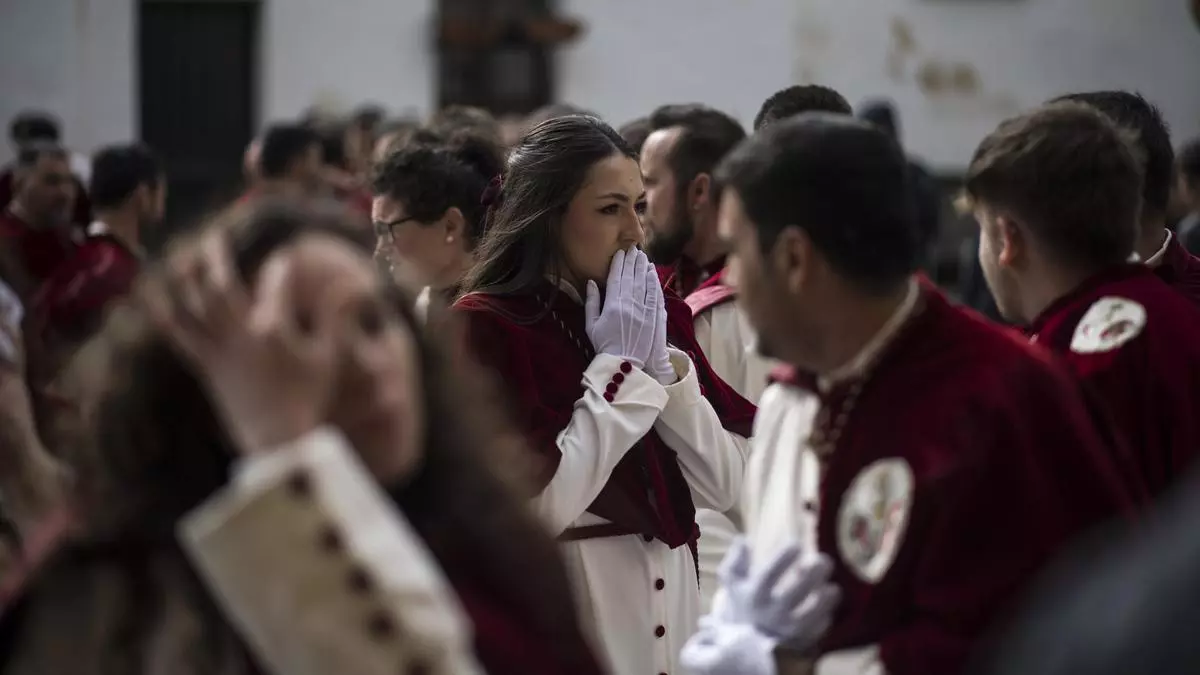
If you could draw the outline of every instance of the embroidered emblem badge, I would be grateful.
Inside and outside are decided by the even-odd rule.
[[[1111,296],[1098,299],[1088,310],[1077,326],[1071,342],[1071,351],[1081,354],[1101,353],[1114,350],[1137,337],[1146,325],[1147,315],[1144,307],[1138,303],[1125,298]]]
[[[843,498],[838,514],[837,531],[839,554],[851,570],[863,581],[874,584],[881,580],[894,561],[903,539],[913,499],[914,479],[910,466],[904,459],[888,458],[876,461],[861,471],[855,478]]]

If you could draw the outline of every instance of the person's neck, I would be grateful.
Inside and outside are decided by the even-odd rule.
[[[852,362],[882,330],[901,308],[908,296],[911,287],[910,283],[905,283],[883,295],[866,295],[849,289],[829,305],[839,307],[838,311],[828,312],[819,341],[817,358],[808,360],[816,374],[825,375],[836,371]]]
[[[699,267],[706,267],[726,254],[725,246],[713,235],[711,228],[697,226],[695,233],[684,253],[689,259]]]
[[[1162,248],[1167,236],[1167,229],[1163,218],[1154,218],[1142,223],[1135,249],[1142,262],[1148,260]]]
[[[1032,323],[1054,303],[1074,292],[1089,279],[1101,272],[1101,270],[1086,270],[1061,267],[1054,267],[1039,275],[1040,282],[1031,285],[1024,295],[1023,310],[1025,323]]]
[[[444,272],[430,284],[433,289],[439,291],[446,291],[458,287],[474,262],[473,254],[464,252],[462,256],[454,263],[448,266]]]
[[[94,219],[104,224],[111,236],[131,251],[136,251],[140,249],[140,224],[136,215],[122,210],[97,210]]]

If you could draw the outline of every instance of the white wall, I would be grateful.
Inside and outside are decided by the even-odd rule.
[[[1111,87],[1140,89],[1163,108],[1178,140],[1200,134],[1200,32],[1181,0],[562,0],[563,11],[586,21],[585,37],[562,52],[559,70],[560,98],[596,110],[618,125],[665,102],[704,101],[730,111],[748,123],[766,95],[792,82],[819,81],[841,90],[855,103],[867,96],[887,95],[900,105],[907,145],[937,167],[961,168],[981,136],[1004,117],[1063,91]],[[260,121],[291,117],[313,104],[344,110],[365,101],[380,102],[395,111],[429,112],[435,96],[429,28],[435,0],[264,0]],[[0,123],[24,107],[45,107],[63,117],[67,140],[80,151],[131,137],[136,131],[134,0],[0,0]]]
[[[1200,134],[1200,29],[1188,12],[1187,0],[737,0],[564,0],[565,10],[588,21],[588,35],[566,53],[560,91],[564,99],[596,110],[618,124],[648,112],[656,103],[702,101],[721,107],[749,123],[761,102],[771,93],[791,83],[817,82],[836,87],[855,104],[869,96],[887,95],[899,104],[907,146],[937,167],[963,167],[980,138],[1007,116],[1062,92],[1104,88],[1137,88],[1161,107],[1179,140]]]
[[[376,102],[399,114],[410,108],[419,113],[427,113],[435,101],[433,47],[428,39],[436,0],[264,0],[261,107],[263,122],[295,116],[313,104],[344,111],[366,102]]]
[[[0,0],[0,122],[6,140],[8,121],[20,110],[35,108],[51,111],[61,118],[66,142],[79,152],[90,152],[101,144],[132,140],[137,130],[134,17],[132,0]],[[0,141],[0,162],[7,162],[13,154],[6,141]]]

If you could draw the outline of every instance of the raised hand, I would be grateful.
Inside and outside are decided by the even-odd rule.
[[[786,545],[756,573],[750,573],[750,552],[744,540],[739,539],[730,549],[718,572],[724,594],[723,600],[714,612],[714,621],[721,623],[751,625],[758,631],[800,652],[812,648],[829,627],[840,598],[840,590],[829,582],[833,564],[826,556],[820,555],[808,561],[800,562],[802,551],[798,544]]]
[[[651,353],[646,365],[646,372],[656,379],[660,384],[667,385],[674,384],[678,379],[677,373],[671,363],[667,349],[667,313],[664,296],[661,284],[654,266],[650,265],[648,272],[647,284],[651,291],[649,295],[652,303],[656,309],[656,316]]]
[[[585,308],[586,332],[597,354],[608,354],[628,361],[636,367],[643,369],[652,352],[657,312],[651,296],[652,290],[649,279],[654,273],[653,267],[644,253],[637,249],[617,251],[612,261],[602,309],[599,290],[594,282],[588,281]]]
[[[298,311],[293,294],[294,264],[286,249],[274,254],[261,268],[254,293],[247,289],[233,267],[232,254],[223,232],[208,235],[202,243],[167,258],[165,274],[147,278],[138,295],[153,324],[188,361],[206,387],[233,440],[246,452],[264,451],[307,433],[325,420],[333,384],[335,359],[334,317],[329,312],[311,315]]]

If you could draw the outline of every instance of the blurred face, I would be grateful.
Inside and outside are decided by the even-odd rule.
[[[997,308],[1004,318],[1013,321],[1029,321],[1034,317],[1027,317],[1021,305],[1018,280],[1014,270],[1018,247],[1015,232],[1009,222],[984,205],[977,205],[974,209],[974,216],[980,227],[979,248],[978,255],[984,278],[997,304]]]
[[[293,170],[292,177],[311,191],[317,191],[323,187],[324,183],[322,176],[323,162],[323,148],[318,142],[309,147],[304,155],[296,161]]]
[[[646,252],[656,264],[670,265],[677,261],[693,238],[695,227],[686,203],[679,197],[682,193],[669,164],[671,153],[681,131],[680,127],[654,131],[647,139],[641,150],[641,168],[646,191],[647,208],[643,221],[646,232]]]
[[[419,275],[421,283],[441,287],[454,285],[461,270],[461,261],[464,251],[460,235],[462,219],[461,212],[453,208],[437,220],[430,223],[420,223],[409,216],[403,203],[388,196],[376,196],[372,203],[372,216],[377,240],[376,255],[394,264],[400,262],[411,265]]]
[[[781,315],[779,302],[780,292],[768,270],[769,261],[764,257],[755,226],[745,212],[743,202],[735,190],[727,188],[722,195],[718,218],[718,236],[730,249],[726,275],[738,289],[738,303],[757,333],[758,339],[757,349],[763,356],[778,357],[778,352],[771,346],[779,340],[785,339],[781,326],[777,322]]]
[[[610,262],[616,251],[641,244],[643,239],[641,219],[645,209],[645,194],[639,166],[634,159],[616,153],[592,166],[584,183],[571,200],[562,222],[561,235],[565,278],[580,287],[588,280],[596,281],[603,289],[608,276]]]
[[[309,235],[279,254],[294,255],[298,274],[296,290],[300,311],[315,312],[318,306],[336,308],[342,330],[336,389],[329,421],[340,428],[376,475],[408,477],[420,463],[423,455],[424,431],[423,385],[416,339],[411,326],[406,323],[386,295],[382,281],[368,256],[329,236]]]
[[[139,189],[138,204],[139,222],[142,227],[153,226],[161,223],[165,216],[165,210],[167,190],[167,181],[166,176],[160,176],[155,186],[142,185]]]
[[[36,165],[19,175],[18,197],[23,208],[35,227],[60,227],[69,223],[76,195],[76,185],[67,158],[44,155],[38,160]]]

